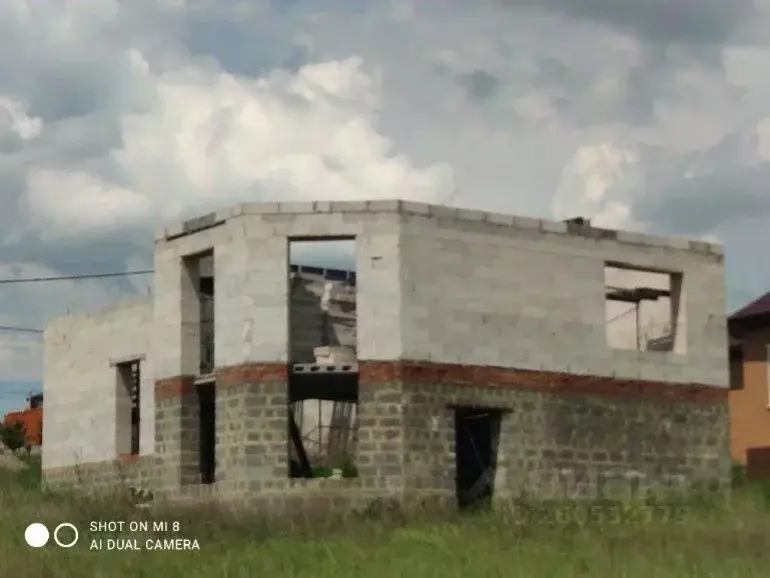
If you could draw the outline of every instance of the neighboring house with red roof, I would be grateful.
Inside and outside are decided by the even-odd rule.
[[[731,421],[731,451],[734,461],[747,466],[747,473],[753,477],[770,477],[770,291],[731,315],[728,321],[730,340],[730,390],[729,398]]]
[[[13,412],[6,414],[3,420],[3,425],[8,426],[18,424],[23,427],[25,436],[25,445],[28,447],[38,446],[42,444],[43,397],[41,393],[29,397],[29,405],[26,409]]]

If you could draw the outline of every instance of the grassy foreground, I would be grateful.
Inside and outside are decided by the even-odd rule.
[[[758,487],[745,487],[728,497],[696,500],[663,507],[638,504],[569,505],[527,510],[530,514],[481,513],[448,519],[352,519],[313,526],[298,520],[294,528],[279,530],[256,519],[237,518],[211,512],[195,516],[180,513],[178,519],[186,537],[198,539],[200,551],[90,551],[89,521],[139,519],[141,515],[118,502],[102,503],[79,500],[71,496],[44,494],[38,488],[39,472],[32,470],[19,474],[0,472],[0,578],[146,578],[304,577],[311,578],[470,577],[643,578],[658,577],[766,578],[770,559],[770,493]],[[38,520],[53,529],[60,521],[72,522],[82,530],[79,544],[65,551],[52,543],[35,550],[24,543],[24,528]],[[139,533],[141,544],[152,534]]]

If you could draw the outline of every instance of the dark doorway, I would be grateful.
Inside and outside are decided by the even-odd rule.
[[[458,504],[460,508],[489,504],[492,497],[502,413],[502,410],[463,407],[455,409],[455,445],[456,467],[456,485]]]
[[[199,438],[200,442],[200,464],[201,484],[212,484],[215,480],[216,458],[216,391],[214,383],[198,384],[200,432]]]

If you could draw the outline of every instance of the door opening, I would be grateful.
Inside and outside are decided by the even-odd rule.
[[[455,409],[455,447],[456,469],[456,488],[459,508],[489,504],[493,495],[502,410],[461,407]]]
[[[202,484],[212,484],[215,480],[216,458],[216,391],[214,382],[197,385],[199,405],[200,433],[200,472]]]

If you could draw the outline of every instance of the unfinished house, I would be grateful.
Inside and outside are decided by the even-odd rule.
[[[584,220],[556,222],[399,201],[244,204],[163,230],[156,239],[153,295],[105,311],[53,320],[45,331],[45,411],[43,469],[48,485],[82,483],[97,489],[127,479],[167,499],[241,500],[286,507],[315,500],[358,507],[376,498],[429,501],[463,507],[484,500],[501,503],[521,495],[586,497],[684,482],[723,485],[729,480],[728,373],[722,251],[713,244],[599,229]],[[299,248],[345,243],[350,257],[332,268]]]

